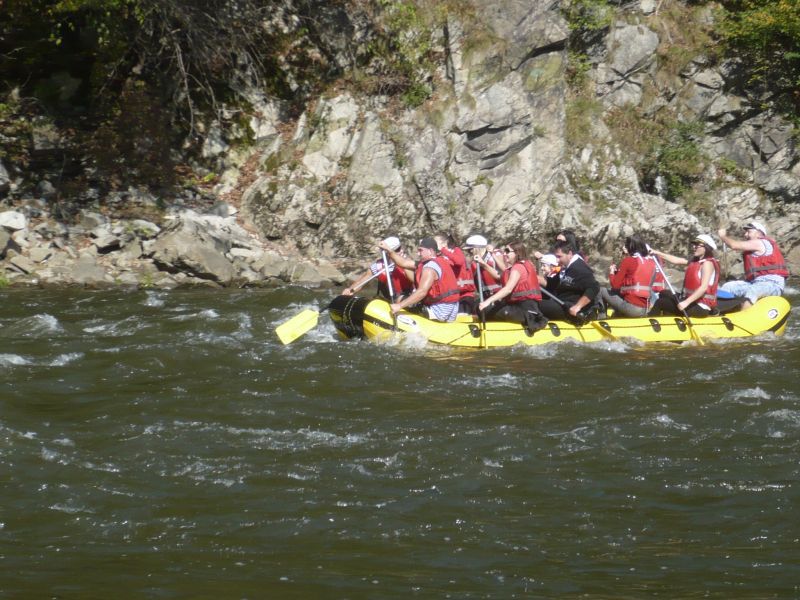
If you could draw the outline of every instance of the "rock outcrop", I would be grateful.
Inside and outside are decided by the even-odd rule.
[[[244,77],[237,79],[237,91],[249,106],[248,118],[227,126],[221,121],[206,122],[200,155],[218,174],[216,188],[190,192],[209,204],[197,213],[138,192],[115,192],[101,199],[85,192],[83,205],[151,211],[165,203],[165,223],[105,218],[98,210],[85,210],[67,225],[54,220],[56,191],[46,178],[25,198],[15,165],[0,164],[0,193],[30,212],[12,210],[0,232],[0,251],[13,275],[89,282],[116,281],[142,264],[146,279],[180,284],[193,281],[216,285],[258,285],[266,282],[337,283],[369,257],[378,238],[396,234],[410,246],[420,237],[442,229],[461,237],[480,232],[496,242],[520,238],[532,248],[545,248],[556,230],[574,228],[590,254],[609,260],[624,236],[638,230],[657,248],[683,251],[688,237],[753,220],[762,221],[779,240],[794,271],[800,267],[800,158],[795,127],[774,111],[763,109],[765,98],[744,86],[746,66],[733,60],[711,61],[701,43],[693,47],[660,4],[648,0],[616,7],[608,24],[582,39],[557,4],[542,0],[481,3],[462,0],[463,11],[453,11],[435,24],[429,56],[433,67],[425,82],[433,94],[418,106],[380,93],[365,94],[345,76],[323,96],[311,98],[299,117]],[[357,61],[374,36],[368,14],[320,4],[313,30],[332,73],[363,68]],[[33,148],[41,154],[58,147],[64,137],[44,121],[31,126]],[[714,19],[713,10],[687,5],[683,9],[697,11],[690,20],[699,31]],[[88,255],[107,273],[69,272],[65,262],[88,261]],[[220,200],[237,205],[239,212],[231,217]],[[236,146],[247,127],[250,146]],[[366,67],[359,75],[380,75]]]
[[[587,52],[590,93],[576,99],[567,82],[570,30],[557,6],[544,2],[523,3],[510,1],[481,7],[481,24],[450,18],[441,39],[443,57],[433,98],[417,109],[406,109],[345,93],[321,100],[298,121],[294,135],[273,143],[264,160],[274,166],[260,174],[242,196],[243,211],[270,239],[291,241],[305,254],[316,257],[366,254],[376,238],[391,233],[410,241],[432,231],[445,230],[462,237],[478,231],[496,240],[519,238],[541,246],[560,227],[576,228],[591,252],[603,256],[617,249],[621,236],[640,230],[658,247],[683,248],[688,237],[702,231],[714,233],[719,226],[759,219],[778,233],[795,268],[800,257],[797,200],[800,189],[800,162],[789,122],[754,109],[751,99],[731,91],[735,68],[729,64],[710,66],[701,54],[674,75],[662,70],[663,52],[672,40],[656,32],[657,16],[644,4],[629,8]],[[648,182],[613,129],[613,115],[626,111],[647,115],[666,110],[676,122],[700,122],[705,133],[697,142],[708,166],[697,178],[703,181],[702,198],[670,198],[663,177]],[[574,110],[582,102],[600,104],[586,121],[578,145],[569,139]]]

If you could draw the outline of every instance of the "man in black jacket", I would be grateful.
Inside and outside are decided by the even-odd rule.
[[[559,241],[555,246],[554,252],[561,266],[561,271],[557,277],[549,278],[547,290],[558,298],[558,300],[548,297],[544,298],[540,305],[541,312],[550,319],[559,320],[580,318],[579,313],[594,303],[600,289],[591,269],[569,243],[565,241]]]

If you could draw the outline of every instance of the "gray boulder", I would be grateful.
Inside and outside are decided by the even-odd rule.
[[[158,225],[149,221],[141,219],[137,219],[130,222],[130,230],[135,236],[141,239],[150,239],[155,237],[160,233],[161,229]]]
[[[122,240],[117,236],[111,233],[103,233],[94,239],[94,243],[99,253],[103,254],[121,249],[122,244]]]
[[[234,239],[239,232],[232,234],[232,229],[240,229],[231,222],[223,223],[221,217],[200,216],[190,211],[186,211],[163,230],[161,234],[147,246],[147,250],[151,255],[153,260],[160,268],[172,272],[183,272],[201,278],[229,285],[237,275],[233,263],[225,256],[234,245]]]
[[[318,286],[322,284],[325,278],[313,264],[305,262],[296,263],[288,272],[289,281],[296,284],[312,286]]]
[[[109,220],[102,214],[94,211],[86,210],[81,210],[79,216],[78,224],[85,230],[93,230],[100,226],[107,224]]]
[[[0,160],[0,195],[6,195],[10,189],[11,185],[11,181],[8,172],[2,162]]]
[[[71,275],[66,278],[70,279],[75,283],[91,286],[101,285],[109,283],[109,278],[104,268],[97,263],[96,257],[89,253],[83,253],[72,266]]]
[[[25,216],[22,212],[12,210],[0,213],[0,226],[10,231],[19,231],[25,229],[27,225],[27,220]]]
[[[43,239],[50,240],[68,237],[69,229],[65,224],[51,219],[48,219],[43,221],[34,227],[33,231]]]
[[[27,257],[22,255],[16,255],[9,260],[9,264],[19,272],[25,274],[29,274],[33,273],[36,267],[33,261]]]
[[[0,258],[5,257],[5,255],[12,238],[8,231],[7,232],[4,228],[0,228]]]
[[[260,274],[263,279],[281,279],[286,278],[289,268],[289,262],[279,254],[273,251],[265,251],[260,258],[251,265],[252,269]]]
[[[42,263],[46,261],[51,257],[53,253],[53,249],[47,246],[36,246],[31,248],[29,252],[29,257],[33,262],[38,263]]]

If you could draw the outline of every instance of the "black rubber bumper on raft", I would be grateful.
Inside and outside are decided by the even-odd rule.
[[[346,338],[364,338],[363,322],[365,310],[372,299],[355,296],[350,296],[340,295],[331,301],[329,311],[331,319],[336,329]]]

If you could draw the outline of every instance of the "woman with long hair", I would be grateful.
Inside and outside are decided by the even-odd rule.
[[[523,324],[530,335],[547,324],[539,309],[539,302],[542,298],[540,286],[536,269],[528,258],[527,250],[522,242],[516,241],[506,244],[503,250],[503,261],[498,261],[502,271],[493,273],[502,283],[502,287],[478,305],[479,314],[483,310],[487,320],[492,320],[519,323]]]

